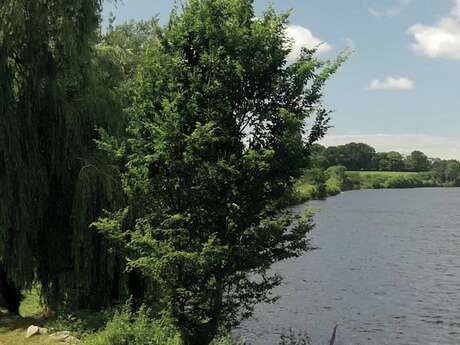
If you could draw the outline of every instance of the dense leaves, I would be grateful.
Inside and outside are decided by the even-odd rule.
[[[114,134],[122,125],[122,106],[117,88],[122,78],[118,61],[100,49],[96,49],[101,3],[95,0],[49,1],[7,0],[0,4],[0,236],[0,261],[7,271],[10,278],[20,287],[29,287],[36,281],[40,282],[46,299],[53,304],[72,303],[81,306],[96,306],[108,303],[111,286],[115,289],[119,282],[115,275],[118,259],[108,249],[97,234],[89,230],[88,225],[99,216],[102,209],[113,209],[121,206],[120,189],[116,171],[108,166],[106,158],[99,152],[94,142],[97,137],[96,127],[103,127]]]
[[[305,167],[311,144],[323,136],[328,126],[328,112],[321,108],[322,86],[346,58],[341,55],[337,61],[322,61],[314,57],[314,50],[304,52],[298,61],[288,66],[285,61],[289,51],[285,30],[287,15],[276,15],[271,8],[258,18],[254,14],[252,0],[190,0],[180,14],[173,12],[169,22],[150,43],[135,84],[127,139],[114,146],[111,139],[100,142],[103,148],[111,148],[124,164],[123,185],[130,204],[125,211],[100,221],[97,225],[111,237],[125,243],[131,269],[142,274],[152,284],[156,284],[160,291],[160,307],[174,319],[186,344],[208,344],[219,331],[226,330],[251,313],[255,303],[272,300],[270,290],[280,283],[280,277],[269,273],[267,269],[275,262],[299,255],[309,248],[306,234],[311,228],[309,218],[302,219],[280,209],[279,202]]]
[[[387,171],[403,171],[416,172],[429,171],[432,167],[434,160],[429,158],[421,151],[414,151],[409,155],[406,156],[398,152],[393,151],[387,152],[377,152],[372,146],[362,143],[350,143],[343,145],[326,147],[316,144],[312,146],[312,152],[310,160],[310,166],[323,169],[324,170],[332,166],[341,165],[352,171],[366,170]]]
[[[46,304],[55,307],[99,309],[132,297],[134,307],[147,303],[153,316],[163,315],[172,320],[185,344],[207,345],[221,332],[226,331],[251,314],[256,303],[276,300],[271,291],[282,279],[268,270],[274,262],[298,256],[310,248],[307,236],[312,227],[309,215],[299,216],[283,209],[284,199],[306,167],[315,142],[323,137],[329,126],[329,113],[321,104],[323,86],[346,59],[346,53],[331,61],[315,58],[315,50],[304,50],[296,62],[287,64],[290,42],[285,32],[289,15],[278,15],[271,9],[256,17],[252,0],[190,0],[173,12],[167,25],[161,29],[156,20],[113,26],[113,17],[103,34],[100,29],[101,0],[48,1],[6,0],[0,6],[0,281],[16,292],[39,282]],[[120,321],[127,330],[115,335],[126,342],[133,341],[152,324],[141,310]],[[117,326],[117,317],[104,336],[111,337]],[[179,337],[165,329],[165,337],[176,343]]]

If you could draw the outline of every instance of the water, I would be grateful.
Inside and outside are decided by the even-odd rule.
[[[335,324],[339,324],[336,345],[432,345],[460,345],[460,188],[431,189],[351,191],[323,201],[313,202],[297,207],[296,211],[301,212],[307,207],[320,209],[315,218],[317,226],[311,236],[313,245],[321,248],[297,259],[280,263],[273,269],[285,277],[284,284],[275,291],[281,298],[275,305],[258,305],[254,318],[245,322],[238,331],[242,338],[255,345],[267,345],[278,344],[279,334],[289,329],[308,331],[315,344],[327,344]]]

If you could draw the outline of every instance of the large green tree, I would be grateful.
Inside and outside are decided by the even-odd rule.
[[[377,154],[375,159],[377,170],[382,171],[404,171],[406,167],[405,161],[403,156],[399,153],[394,151],[388,152],[380,152]]]
[[[413,151],[406,159],[406,166],[409,170],[417,172],[426,171],[430,170],[431,166],[430,162],[428,158],[423,152],[419,151]]]
[[[112,239],[124,243],[130,269],[141,272],[145,278],[158,288],[160,306],[174,321],[181,332],[185,345],[207,345],[220,330],[226,330],[251,313],[255,303],[272,300],[271,289],[280,283],[280,277],[268,271],[274,262],[300,255],[309,247],[306,233],[312,228],[309,218],[301,219],[279,208],[279,200],[292,186],[306,164],[311,145],[323,136],[328,126],[329,113],[321,107],[322,87],[343,61],[345,56],[333,61],[318,60],[314,50],[305,50],[295,63],[287,65],[289,41],[285,33],[288,15],[277,15],[270,9],[256,17],[251,0],[189,0],[180,12],[173,12],[168,23],[150,44],[135,84],[129,122],[128,138],[115,146],[110,137],[100,143],[106,149],[111,147],[124,166],[123,183],[130,206],[96,225]]]
[[[119,86],[126,74],[122,69],[115,49],[106,49],[100,44],[99,29],[101,0],[50,0],[44,1],[4,0],[0,4],[0,264],[17,287],[29,287],[36,281],[41,283],[45,299],[53,305],[68,303],[76,307],[96,307],[105,305],[119,293],[121,280],[118,274],[121,263],[115,252],[110,252],[97,233],[89,230],[89,224],[100,216],[102,209],[116,209],[122,204],[117,173],[93,142],[98,136],[96,128],[101,127],[112,133],[122,129],[122,99]]]

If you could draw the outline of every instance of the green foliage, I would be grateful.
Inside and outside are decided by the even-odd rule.
[[[374,148],[364,143],[349,143],[349,144],[337,146],[331,146],[326,148],[318,144],[313,146],[310,165],[324,170],[331,166],[340,165],[345,166],[347,170],[368,170],[374,168],[374,161],[376,153]]]
[[[401,154],[397,152],[392,151],[388,152],[378,153],[375,159],[377,168],[380,171],[404,171],[406,166],[405,163],[404,158]]]
[[[103,209],[114,210],[123,204],[119,179],[117,170],[93,142],[99,137],[96,128],[100,127],[115,135],[123,130],[123,97],[119,96],[125,77],[117,54],[110,54],[106,46],[96,46],[100,39],[98,35],[101,1],[95,0],[50,1],[6,0],[0,6],[0,187],[0,260],[10,276],[20,288],[30,288],[38,279],[47,304],[97,308],[111,303],[122,289],[121,263],[116,253],[106,246],[97,233],[89,230],[89,225],[100,216]]]
[[[225,332],[251,313],[256,302],[273,301],[270,291],[280,283],[280,277],[269,273],[270,266],[277,261],[298,256],[310,247],[306,235],[312,226],[309,218],[296,217],[280,208],[282,198],[301,174],[306,164],[311,145],[323,136],[328,126],[329,113],[321,107],[322,86],[345,59],[345,54],[334,61],[317,60],[314,50],[305,50],[297,62],[287,66],[286,33],[287,15],[279,16],[271,9],[255,17],[252,0],[189,0],[180,13],[174,11],[168,23],[149,44],[134,84],[127,139],[117,143],[109,137],[100,144],[106,149],[111,149],[124,164],[123,183],[129,208],[95,224],[111,239],[118,240],[127,256],[129,270],[142,274],[147,286],[156,286],[160,307],[171,318],[180,331],[185,344],[209,344],[216,335]],[[306,121],[310,117],[313,121],[309,127]]]
[[[38,286],[34,286],[33,288],[28,291],[24,291],[23,294],[24,298],[21,303],[19,311],[22,317],[31,317],[40,315],[44,312],[44,308],[42,300],[40,293],[40,289]]]
[[[329,178],[326,182],[326,191],[327,195],[336,195],[341,193],[342,189],[342,181],[339,179],[335,177],[331,178]]]
[[[430,170],[431,166],[431,164],[428,158],[423,152],[419,151],[413,151],[406,159],[406,168],[411,171],[426,171]]]
[[[357,176],[359,180],[359,185],[361,189],[397,188],[406,188],[429,187],[434,187],[439,185],[434,182],[430,173],[395,172],[346,172],[350,175],[353,174]]]
[[[299,204],[314,199],[321,199],[327,196],[332,196],[346,190],[367,189],[397,188],[437,187],[446,185],[436,181],[431,172],[414,173],[412,172],[391,172],[369,171],[345,171],[344,166],[334,166],[327,169],[324,173],[319,169],[307,170],[305,175],[298,180],[296,184],[290,200],[291,204]],[[315,171],[316,176],[325,176],[325,180],[316,179],[312,179],[311,171]],[[320,187],[325,188],[323,194],[317,193]]]
[[[317,168],[306,169],[300,181],[300,184],[303,185],[305,184],[314,186],[312,197],[315,199],[321,199],[327,196],[326,181],[327,177],[321,169]],[[305,189],[305,187],[302,188]]]
[[[384,187],[387,188],[410,188],[423,187],[424,185],[423,180],[414,175],[409,175],[407,176],[402,175],[398,176],[394,176],[390,177],[387,181],[384,182]]]
[[[64,330],[68,331],[79,338],[83,338],[103,329],[108,321],[114,316],[115,310],[111,308],[109,308],[99,311],[82,310],[73,312],[66,312],[62,311],[58,312],[56,316],[48,320],[46,326],[52,332],[56,332]]]
[[[121,310],[117,312],[107,324],[105,328],[101,331],[86,337],[83,344],[88,345],[182,345],[179,333],[175,329],[170,322],[165,320],[161,321],[152,320],[151,316],[148,310],[144,308],[140,308],[139,312],[132,312],[130,306],[126,306]]]
[[[432,172],[434,179],[440,183],[451,185],[457,185],[460,178],[460,162],[453,160],[436,160],[433,164]]]
[[[313,199],[317,199],[318,197],[318,190],[317,186],[304,182],[301,181],[297,182],[293,189],[292,196],[291,200],[288,201],[292,204],[297,204],[305,202]]]

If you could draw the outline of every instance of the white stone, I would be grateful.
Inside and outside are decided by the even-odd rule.
[[[79,343],[80,341],[79,339],[73,336],[71,336],[67,337],[64,341],[64,342],[69,343],[76,344],[74,343]]]
[[[41,334],[40,333],[40,328],[38,326],[32,325],[30,326],[29,326],[26,332],[26,338],[29,338],[33,336]]]
[[[66,331],[60,331],[62,332],[57,332],[50,335],[48,336],[54,340],[59,341],[66,341],[66,339],[70,337],[70,332]]]

